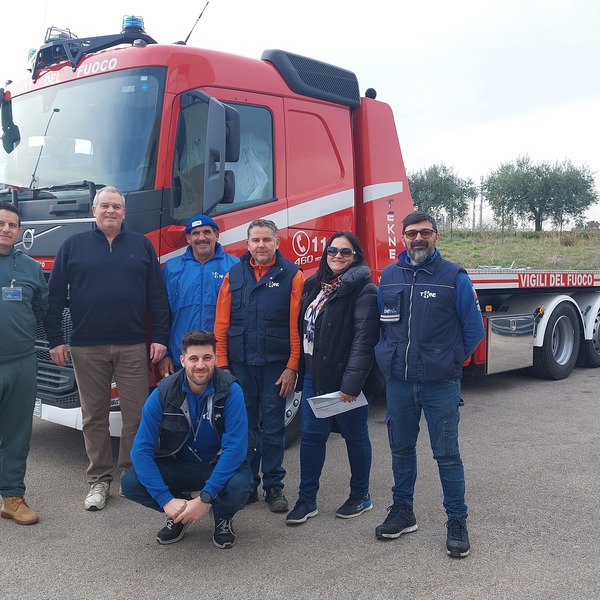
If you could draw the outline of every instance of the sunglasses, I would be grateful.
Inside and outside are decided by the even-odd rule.
[[[347,258],[351,257],[353,255],[357,252],[349,248],[338,248],[334,246],[329,246],[326,251],[328,256],[335,257],[338,253],[342,255],[342,257]]]
[[[426,240],[431,238],[436,231],[432,229],[422,229],[418,230],[412,229],[414,230],[406,230],[403,235],[409,240],[414,240],[420,234],[422,239]]]

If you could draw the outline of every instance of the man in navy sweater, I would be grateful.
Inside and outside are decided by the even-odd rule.
[[[143,410],[142,420],[132,448],[133,469],[129,470],[122,482],[123,493],[126,497],[154,510],[165,512],[168,518],[165,527],[158,532],[157,541],[161,544],[170,544],[180,540],[191,523],[201,520],[212,505],[215,524],[213,542],[219,548],[231,548],[236,540],[232,524],[233,515],[246,504],[252,485],[252,473],[247,459],[248,445],[248,423],[242,390],[234,377],[226,371],[216,368],[216,339],[214,334],[200,330],[191,330],[181,340],[181,362],[183,369],[161,381],[148,399]],[[200,490],[200,494],[192,499],[190,492]]]
[[[87,475],[89,489],[84,505],[86,510],[96,511],[104,508],[113,476],[113,461],[109,427],[112,382],[114,377],[119,393],[122,421],[118,467],[125,472],[131,466],[130,449],[141,418],[142,407],[148,395],[149,361],[156,364],[164,357],[169,334],[169,309],[166,290],[156,255],[150,241],[142,235],[128,231],[123,225],[126,211],[123,195],[115,187],[104,187],[96,194],[92,208],[96,223],[92,230],[69,236],[59,248],[49,281],[49,310],[44,322],[52,360],[63,367],[71,354],[79,391],[83,418],[82,427],[89,464]],[[71,340],[65,340],[62,328],[62,315],[68,301],[72,322]],[[146,318],[149,311],[152,318],[152,337],[149,352],[146,343]]]

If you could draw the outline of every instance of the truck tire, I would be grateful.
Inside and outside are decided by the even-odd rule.
[[[591,340],[583,340],[581,350],[583,364],[581,366],[596,368],[600,367],[600,310],[595,316],[593,332]]]
[[[288,395],[286,402],[285,429],[285,447],[286,449],[292,445],[300,437],[301,425],[301,392],[294,392]]]
[[[533,347],[533,366],[529,369],[533,375],[545,379],[559,380],[568,377],[577,362],[581,331],[579,316],[576,307],[566,301],[557,305],[551,315],[544,334],[542,347]]]

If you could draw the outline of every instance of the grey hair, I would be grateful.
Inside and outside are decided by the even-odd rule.
[[[105,186],[97,191],[94,198],[93,203],[94,207],[98,204],[100,195],[106,192],[114,193],[120,195],[123,206],[125,206],[125,198],[120,190],[113,186]]]
[[[255,227],[264,227],[270,229],[276,239],[279,238],[279,231],[276,225],[272,220],[264,219],[256,219],[249,224],[247,231],[247,235],[249,238],[251,229]]]

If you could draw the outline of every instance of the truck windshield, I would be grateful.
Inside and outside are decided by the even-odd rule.
[[[0,188],[35,189],[85,180],[99,184],[114,185],[124,192],[151,189],[154,183],[156,171],[156,155],[166,69],[155,67],[135,69],[101,75],[63,83],[12,98],[12,118],[20,133],[20,142],[8,152],[0,145]]]

